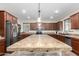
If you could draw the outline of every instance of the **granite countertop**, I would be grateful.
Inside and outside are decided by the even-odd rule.
[[[48,35],[38,35],[32,34],[34,35],[30,35],[29,37],[22,39],[24,40],[19,41],[8,47],[7,46],[7,51],[19,51],[17,50],[22,51],[31,51],[31,50],[35,51],[42,50],[42,51],[49,50],[55,50],[60,51],[58,50],[67,51],[71,51],[72,49],[70,46],[52,37]]]
[[[67,37],[79,39],[79,35],[74,35],[70,34],[72,35],[63,35]]]
[[[59,35],[67,37],[79,39],[79,35],[77,34],[56,34]]]
[[[54,32],[49,32],[51,31],[47,32],[43,32],[43,34],[52,34],[59,35],[67,37],[79,39],[79,35],[77,34],[62,34],[64,33],[60,34],[59,33],[57,34]],[[34,32],[27,32],[25,33],[26,32],[20,34],[35,34],[37,32],[32,33]]]
[[[79,39],[79,34],[56,34],[50,33],[53,35],[58,35],[66,37],[74,38]],[[48,34],[49,34],[49,33],[48,32]]]

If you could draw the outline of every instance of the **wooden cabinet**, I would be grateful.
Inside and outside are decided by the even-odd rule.
[[[59,25],[60,25],[58,21],[56,24],[57,29],[56,27],[56,30],[60,30]]]
[[[73,51],[74,52],[79,55],[79,39],[73,38],[72,37],[71,43]]]
[[[44,30],[56,30],[57,28],[57,24],[55,23],[41,23],[41,28]],[[38,24],[36,23],[30,23],[30,30],[36,30],[38,28]]]
[[[59,36],[58,39],[63,42],[65,42],[65,37],[61,35],[57,35]]]
[[[62,30],[63,28],[63,21],[59,21],[58,23],[57,21],[57,27],[56,25],[57,29],[58,30]]]
[[[61,35],[53,34],[47,34],[63,42],[65,42],[65,37]]]
[[[11,24],[14,24],[14,22],[17,22],[17,17],[16,17],[5,11],[0,11],[0,35],[4,37],[5,37],[6,33],[6,22],[7,20],[11,22]]]
[[[10,33],[11,36],[9,36],[10,37],[10,45],[13,40],[13,26],[12,25],[15,24],[15,21],[17,23],[17,17],[13,16],[13,15],[5,11],[2,10],[0,10],[0,34],[2,37],[6,38],[5,41],[8,42],[6,37],[7,37],[7,33]],[[10,22],[10,26],[7,26],[7,21],[9,21]],[[7,32],[7,28],[10,27],[10,30]],[[3,48],[3,46],[1,46]],[[7,43],[6,43],[7,44]],[[7,45],[6,46],[7,46]]]
[[[18,41],[23,39],[31,35],[32,34],[26,33],[23,32],[23,34],[22,32],[18,38]]]
[[[63,31],[63,21],[60,21],[60,27],[59,25],[61,31],[62,29]]]
[[[58,38],[56,34],[47,34],[50,36],[57,39]]]
[[[30,23],[30,30],[36,30],[38,28],[37,23]]]
[[[4,39],[0,39],[0,55],[3,55],[5,52],[5,40]]]
[[[74,29],[79,29],[79,13],[77,13],[75,14],[70,17],[71,21],[71,28]]]
[[[52,30],[57,30],[57,23],[52,23]]]
[[[5,20],[4,16],[4,12],[0,12],[0,35],[3,36],[4,36],[4,31],[5,33],[4,28],[5,28],[4,26],[5,22],[4,24],[5,21],[4,18]]]

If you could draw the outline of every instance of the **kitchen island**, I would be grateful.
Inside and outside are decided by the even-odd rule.
[[[39,35],[33,34],[35,35],[32,35],[26,38],[22,39],[22,40],[15,43],[8,47],[7,46],[7,51],[24,51],[37,52],[51,52],[55,51],[59,53],[59,55],[62,55],[62,51],[63,52],[71,51],[72,49],[70,46],[52,37],[48,35],[42,35],[44,34],[41,35],[37,34]]]

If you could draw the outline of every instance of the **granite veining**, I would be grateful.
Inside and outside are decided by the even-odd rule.
[[[72,49],[70,46],[52,37],[48,35],[39,35],[33,34],[35,35],[32,35],[23,39],[22,40],[15,43],[8,47],[7,46],[7,51],[36,51],[34,52],[41,51],[48,51],[46,50],[51,51],[57,51],[55,50],[60,51],[71,51]]]

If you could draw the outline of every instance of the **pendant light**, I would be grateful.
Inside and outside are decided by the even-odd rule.
[[[38,15],[37,22],[41,22],[41,18],[40,13],[41,12],[40,9],[40,3],[38,3]]]
[[[40,3],[38,3],[38,16],[37,21],[38,29],[41,29],[41,18],[40,11],[41,13],[40,8]]]

